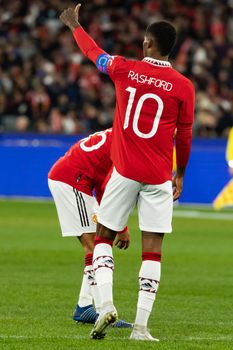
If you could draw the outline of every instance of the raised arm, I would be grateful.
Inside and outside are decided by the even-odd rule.
[[[107,69],[108,62],[113,58],[99,47],[96,43],[85,31],[80,24],[79,19],[79,11],[82,4],[78,4],[75,8],[69,8],[63,11],[60,16],[60,20],[67,26],[69,27],[73,34],[75,40],[80,49],[86,57],[90,59],[97,67],[101,72],[106,73]]]

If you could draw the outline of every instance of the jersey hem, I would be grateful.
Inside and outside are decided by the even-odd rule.
[[[90,197],[94,197],[91,192],[91,189],[86,189],[82,187],[84,186],[77,184],[79,183],[75,184],[70,183],[72,182],[67,181],[57,180],[54,178],[48,177],[48,179],[49,181],[58,182],[65,184],[71,187],[71,188],[75,188],[76,190],[89,196]]]
[[[157,233],[172,233],[172,229],[171,227],[163,229],[159,228],[158,229],[149,227],[147,227],[139,225],[139,227],[141,231],[145,231]]]
[[[114,231],[120,232],[118,231],[123,231],[124,227],[125,229],[125,225],[123,226],[117,227],[105,221],[100,219],[100,221],[97,213],[97,217],[98,223],[99,223],[108,228]]]
[[[172,181],[172,177],[171,177],[164,179],[161,181],[154,182],[150,181],[142,180],[136,177],[132,178],[134,177],[129,177],[123,174],[123,171],[119,171],[116,165],[114,165],[115,170],[116,168],[117,173],[121,175],[123,177],[129,180],[130,180],[140,183],[144,184],[149,185],[157,186],[162,185],[169,181],[171,182]]]
[[[89,230],[87,231],[82,231],[82,233],[75,233],[71,232],[73,233],[70,232],[62,233],[62,237],[79,237],[86,233],[95,233],[95,229],[93,232],[93,230]]]

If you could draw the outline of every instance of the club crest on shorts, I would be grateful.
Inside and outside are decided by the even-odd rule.
[[[97,219],[97,215],[96,214],[92,214],[91,216],[92,220],[93,223],[97,224],[98,223]]]

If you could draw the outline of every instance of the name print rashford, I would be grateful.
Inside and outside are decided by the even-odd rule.
[[[135,80],[139,83],[151,85],[153,84],[155,87],[160,88],[161,88],[166,91],[171,91],[173,87],[173,84],[164,80],[153,78],[155,77],[149,77],[149,76],[137,73],[131,70],[130,70],[128,74],[128,79],[129,77],[132,81]]]

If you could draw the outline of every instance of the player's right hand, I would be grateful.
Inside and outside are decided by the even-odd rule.
[[[114,245],[120,249],[124,249],[124,250],[128,248],[130,243],[130,234],[128,229],[122,233],[122,232],[117,234],[114,242]]]
[[[70,8],[63,10],[63,11],[60,16],[60,20],[73,31],[79,26],[80,26],[79,19],[79,10],[81,6],[80,2],[75,8]]]

